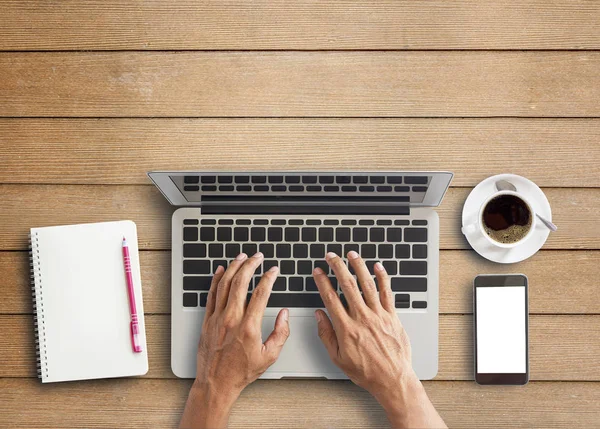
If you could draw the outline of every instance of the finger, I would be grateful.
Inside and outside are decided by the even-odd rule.
[[[357,276],[358,282],[363,293],[364,300],[369,307],[374,310],[378,310],[381,309],[381,305],[375,282],[364,261],[355,251],[352,251],[347,254],[350,263],[354,270]]]
[[[319,268],[315,268],[313,272],[313,276],[323,302],[330,315],[333,322],[334,326],[339,327],[345,322],[346,322],[349,316],[340,299],[337,293],[333,288],[329,279],[323,270]]]
[[[250,319],[250,323],[260,326],[266,306],[272,290],[273,285],[278,275],[278,266],[273,266],[265,273],[264,273],[259,283],[254,290],[251,298],[246,310],[246,318]]]
[[[279,313],[276,319],[274,329],[269,336],[263,345],[263,350],[264,354],[270,362],[274,362],[278,358],[283,347],[290,334],[289,323],[289,309],[282,309]]]
[[[339,256],[332,252],[328,252],[326,256],[327,262],[333,271],[335,275],[347,301],[350,314],[355,313],[364,309],[366,305],[361,295],[355,279],[348,270],[347,266]]]
[[[332,361],[336,362],[339,352],[339,347],[336,334],[331,321],[324,311],[320,310],[316,310],[315,314],[318,324],[318,334],[326,349]]]
[[[379,262],[377,262],[374,267],[375,274],[377,283],[379,290],[379,294],[382,307],[389,312],[394,313],[395,311],[394,298],[391,290],[390,283],[390,279],[383,265]]]
[[[223,266],[219,266],[216,270],[213,277],[209,291],[207,299],[205,318],[210,317],[213,313],[215,309],[215,303],[216,293],[219,282],[223,275],[225,270]]]
[[[247,254],[241,253],[231,262],[222,277],[218,284],[215,305],[215,312],[218,311],[223,310],[226,306],[228,299],[229,291],[232,279],[243,264],[247,258]]]
[[[263,260],[263,254],[259,251],[250,258],[246,259],[241,267],[232,279],[227,304],[227,310],[244,312],[243,311],[246,305],[249,283],[256,270]]]

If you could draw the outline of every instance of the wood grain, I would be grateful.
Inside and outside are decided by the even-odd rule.
[[[116,426],[124,428],[155,427],[173,428],[177,425],[191,382],[186,380],[117,379],[43,385],[36,380],[0,379],[0,425],[9,428],[35,427],[64,428],[80,427],[111,428]],[[533,382],[523,387],[497,386],[482,387],[470,382],[424,382],[427,393],[449,427],[474,428],[574,428],[595,428],[600,418],[600,411],[596,405],[600,400],[600,391],[595,384],[576,382]],[[293,427],[298,428],[354,428],[359,427],[382,428],[389,426],[382,409],[368,393],[347,381],[334,382],[310,380],[278,380],[274,381],[257,381],[245,390],[235,405],[229,427],[236,428],[260,427],[265,428]]]
[[[508,171],[525,176],[544,187],[600,187],[600,119],[532,119],[528,118],[438,119],[419,118],[385,119],[42,119],[31,119],[0,119],[0,183],[71,184],[147,184],[146,172],[153,170],[199,170],[212,171],[250,170],[259,171],[292,170],[309,166],[311,170],[359,170],[454,171],[453,186],[474,186],[487,176]]]
[[[599,117],[600,110],[600,52],[575,52],[422,51],[416,52],[117,52],[0,53],[0,116],[81,117],[195,117],[208,116],[231,117],[293,117],[366,117],[516,116],[529,117]]]
[[[600,316],[551,316],[531,315],[529,331],[530,345],[530,370],[531,380],[600,381],[600,343],[589,339],[600,337]],[[473,380],[472,316],[460,315],[440,315],[439,371],[436,380]],[[0,377],[36,377],[36,372],[32,317],[27,315],[0,315],[0,361],[4,362],[0,370]],[[146,377],[151,378],[173,378],[170,365],[170,315],[150,315],[146,314],[146,330],[150,369]]]
[[[118,0],[102,1],[70,1],[60,5],[41,1],[31,1],[25,6],[15,1],[2,1],[0,19],[0,50],[82,50],[123,49],[127,50],[218,49],[236,50],[263,49],[552,49],[598,49],[600,45],[597,23],[600,19],[600,8],[596,2],[583,0],[550,2],[542,0],[529,0],[520,2],[463,0],[450,2],[417,0],[399,2],[390,0],[351,2],[324,1],[314,2],[306,0],[294,2],[261,0],[252,2],[179,0],[166,3],[156,0],[140,2]]]
[[[130,219],[138,224],[140,249],[170,249],[170,219],[173,209],[154,186],[26,185],[0,185],[0,199],[3,203],[0,213],[0,250],[27,250],[27,235],[31,226],[42,226]],[[544,249],[600,249],[600,231],[597,227],[600,222],[600,189],[576,189],[546,188],[546,193],[553,210],[553,220],[559,227],[559,231],[551,235],[545,245]],[[460,218],[463,204],[470,190],[466,188],[450,188],[440,208],[436,209],[440,217],[440,249],[467,249],[468,244],[460,232]]]
[[[600,302],[597,298],[597,280],[600,276],[600,251],[541,251],[534,257],[515,266],[494,264],[479,257],[472,251],[462,251],[442,250],[440,254],[440,313],[454,313],[463,314],[472,312],[472,281],[475,276],[482,273],[513,273],[517,271],[526,273],[529,279],[529,291],[530,297],[529,310],[531,314],[600,314]],[[2,298],[0,302],[0,314],[28,314],[32,312],[28,278],[28,254],[24,252],[0,252],[0,279],[3,279]],[[169,251],[144,251],[140,253],[141,262],[144,306],[147,313],[170,313],[171,288],[170,275],[171,260]]]

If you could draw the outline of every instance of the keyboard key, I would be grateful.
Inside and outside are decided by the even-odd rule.
[[[238,185],[236,188],[237,191],[242,192],[248,192],[252,190],[252,187],[249,185]]]
[[[398,219],[394,220],[394,225],[399,226],[408,225],[411,223],[407,220],[401,219]]]
[[[208,247],[208,256],[211,258],[219,258],[223,257],[223,245],[220,243],[210,243]]]
[[[356,225],[356,220],[352,219],[343,219],[341,222],[342,225]]]
[[[278,241],[282,241],[283,239],[283,228],[279,227],[271,227],[269,228],[268,229],[268,241],[276,242]]]
[[[360,225],[366,225],[370,226],[375,224],[375,222],[371,219],[362,219],[357,223]]]
[[[413,220],[412,223],[412,225],[417,226],[423,226],[428,224],[428,221],[426,220]]]
[[[329,277],[329,279],[333,289],[336,290],[338,289],[338,282],[336,277]]]
[[[334,176],[319,176],[319,183],[326,184],[330,184],[334,183]]]
[[[318,291],[314,278],[312,276],[310,277],[306,277],[305,282],[306,280],[306,291]],[[317,295],[319,294],[314,294]]]
[[[352,176],[337,176],[336,179],[336,183],[341,184],[347,184],[351,183],[352,178],[350,177]]]
[[[390,186],[378,186],[377,189],[378,192],[390,192],[392,191],[392,187]]]
[[[371,228],[370,231],[370,241],[373,242],[384,242],[385,240],[385,232],[384,228]]]
[[[319,241],[322,242],[332,242],[334,238],[334,232],[333,228],[319,228]]]
[[[414,308],[423,309],[427,308],[427,302],[425,301],[413,301],[412,306]]]
[[[370,178],[370,182],[373,184],[381,184],[385,183],[385,177],[383,176],[371,176]]]
[[[240,242],[247,241],[248,241],[249,237],[249,229],[245,227],[237,227],[235,228],[234,229],[234,241]]]
[[[390,242],[401,242],[402,240],[402,229],[393,227],[387,229],[387,241]]]
[[[405,184],[427,184],[428,182],[428,177],[424,176],[406,176],[404,180]]]
[[[387,178],[387,182],[391,184],[398,184],[402,183],[402,176],[388,176]]]
[[[377,257],[376,252],[376,245],[372,244],[362,244],[360,254],[362,258],[375,258]]]
[[[229,192],[234,190],[234,186],[230,185],[223,185],[219,186],[219,191],[222,191]]]
[[[428,187],[424,186],[413,186],[412,189],[413,192],[427,192]]]
[[[233,177],[231,176],[218,176],[218,183],[223,184],[229,184],[233,182]]]
[[[301,277],[290,277],[288,283],[289,283],[288,288],[291,291],[303,291],[304,285],[304,279]]]
[[[285,291],[287,288],[287,281],[286,277],[278,276],[280,277],[277,277],[274,283],[272,290],[275,291]]]
[[[306,190],[310,192],[320,192],[322,191],[322,187],[317,185],[310,185],[306,187]]]
[[[218,227],[217,230],[217,241],[223,242],[224,241],[231,241],[232,237],[232,229],[228,227]]]
[[[266,219],[255,219],[254,222],[255,225],[268,225],[269,221]]]
[[[284,219],[274,219],[272,220],[271,221],[271,225],[284,225],[286,224],[286,220]]]
[[[267,182],[267,177],[265,176],[252,176],[251,178],[251,182],[255,184],[262,184]]]
[[[266,229],[263,227],[252,227],[251,230],[251,241],[256,242],[261,242],[266,241]]]
[[[216,183],[216,177],[214,176],[201,176],[200,179],[201,183],[206,184],[212,184]]]
[[[318,176],[302,176],[302,182],[306,184],[312,184],[317,183]]]
[[[428,236],[426,228],[405,228],[405,242],[427,242]]]
[[[208,295],[208,293],[201,293],[200,296],[200,307],[206,307],[207,303]]]
[[[393,245],[389,244],[381,244],[378,246],[379,258],[382,259],[391,259],[394,257],[393,252]]]
[[[269,186],[265,185],[255,185],[254,187],[254,191],[261,192],[265,192],[269,191]]]
[[[296,264],[294,260],[282,260],[284,261],[280,261],[280,270],[281,274],[296,274],[296,269],[295,264]]]
[[[263,262],[263,266],[264,272],[266,272],[271,268],[274,266],[278,266],[278,260],[266,259]]]
[[[206,291],[210,290],[212,280],[212,276],[183,276],[183,290],[202,291]]]
[[[340,222],[336,219],[327,219],[323,221],[324,226],[325,225],[338,225],[339,223]]]
[[[304,227],[306,228],[302,228],[302,241],[307,242],[313,242],[317,240],[317,233],[316,228],[312,227]]]
[[[202,258],[206,257],[206,244],[203,243],[199,244],[184,244],[183,249],[183,254],[184,258]]]
[[[196,227],[184,227],[183,230],[183,237],[184,241],[198,241],[198,228]]]
[[[198,225],[199,222],[198,219],[185,219],[183,222],[184,225]]]
[[[397,275],[398,265],[396,261],[385,261],[382,263],[388,274],[389,275]]]
[[[199,183],[199,176],[184,176],[184,184],[195,184]]]
[[[259,245],[259,251],[262,252],[265,258],[273,258],[274,256],[274,245],[270,243],[263,243]]]
[[[196,293],[184,293],[183,296],[183,306],[186,307],[197,307],[198,305],[198,294]]]
[[[368,176],[354,176],[353,178],[353,182],[356,184],[363,184],[368,183]]]
[[[234,221],[231,219],[221,219],[218,221],[219,225],[233,225]]]
[[[375,189],[374,186],[360,186],[359,189],[360,192],[374,192]]]
[[[379,225],[392,225],[392,221],[388,219],[379,219],[381,220],[377,220],[376,224]]]
[[[308,244],[298,243],[293,245],[293,257],[297,259],[300,258],[308,258]]]
[[[271,190],[275,192],[285,192],[287,188],[286,186],[278,185],[273,185],[272,187],[271,185]]]
[[[339,255],[338,253],[338,256],[345,256],[351,251],[359,252],[359,245],[355,243],[349,243],[344,245],[344,250],[343,255]]]
[[[313,268],[312,263],[310,260],[299,260],[298,263],[298,267],[297,272],[298,274],[307,275],[311,275],[312,273]]]
[[[410,306],[410,302],[409,295],[407,294],[396,294],[395,297],[395,307],[398,308],[409,308]]]
[[[350,228],[345,227],[341,227],[336,229],[336,241],[339,242],[346,242],[350,241],[351,237]],[[342,223],[344,222],[343,220]]]
[[[235,243],[227,243],[225,246],[225,257],[228,258],[234,258],[241,253],[240,246],[239,244]],[[248,255],[251,256],[253,255]]]
[[[321,268],[327,275],[329,272],[329,266],[326,261],[322,260],[317,260],[315,261],[314,262],[314,268]]]
[[[369,272],[369,273],[373,274],[374,272],[374,266],[376,262],[379,262],[375,260],[366,260],[365,263],[367,268]]]
[[[329,192],[338,192],[339,190],[339,186],[324,186],[324,191]]]
[[[321,225],[321,220],[319,219],[309,219],[306,221],[306,225]]]
[[[406,186],[395,186],[394,189],[395,192],[408,192],[410,191],[410,187]]]
[[[211,270],[210,261],[206,260],[183,260],[183,274],[211,274]]]
[[[244,184],[245,184],[249,183],[250,179],[249,176],[235,176],[235,183]]]
[[[237,221],[236,219],[236,224],[239,225],[251,225],[251,223],[252,223],[250,219],[238,219]]]
[[[327,247],[327,252],[332,252],[338,255],[343,255],[343,249],[341,244],[328,244]]]
[[[427,262],[423,261],[400,261],[400,275],[427,275]]]
[[[423,292],[427,291],[427,278],[423,277],[418,277],[414,278],[408,277],[393,277],[391,280],[391,287],[393,291],[400,292]]]
[[[283,183],[283,176],[269,176],[268,179],[269,183],[274,184],[278,184]]]
[[[396,259],[409,259],[410,257],[410,245],[406,244],[396,244],[395,249]]]
[[[253,243],[245,243],[243,244],[242,245],[242,253],[246,254],[250,257],[256,253],[257,253],[258,249],[258,248],[257,244]]]
[[[301,219],[290,219],[288,222],[289,225],[303,225],[304,223],[305,222]]]
[[[354,228],[353,231],[353,241],[356,242],[365,242],[369,239],[367,238],[368,232],[367,228]]]
[[[201,219],[201,224],[204,225],[216,225],[216,220],[214,219]]]
[[[289,191],[292,192],[303,192],[304,190],[304,186],[300,185],[291,185],[293,186],[289,186]]]
[[[279,258],[291,258],[291,245],[287,243],[276,244],[276,257]]]
[[[228,264],[226,260],[213,260],[213,273],[216,272],[216,271],[219,266],[223,266],[226,270]]]
[[[299,176],[286,176],[285,178],[285,182],[289,184],[296,184],[300,183],[301,179],[301,177]]]
[[[313,293],[309,294],[305,293],[272,293],[269,298],[267,305],[267,307],[272,308],[284,307],[293,308],[324,308],[324,305],[320,296],[318,293]],[[251,296],[249,293],[247,300],[249,300]]]
[[[426,259],[427,257],[427,245],[419,245],[415,244],[414,246],[413,244],[413,258],[418,259]]]
[[[325,256],[325,245],[323,244],[311,244],[310,249],[310,257],[314,259],[317,258],[324,258]]]
[[[357,191],[357,187],[355,186],[342,186],[341,189],[344,192],[355,192]]]

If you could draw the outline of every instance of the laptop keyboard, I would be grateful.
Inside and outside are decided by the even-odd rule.
[[[427,280],[428,232],[426,220],[412,220],[387,217],[346,219],[339,217],[334,218],[281,216],[258,217],[226,216],[228,217],[185,219],[183,223],[183,307],[205,307],[213,273],[219,265],[225,266],[241,252],[251,256],[258,251],[264,253],[264,260],[249,284],[248,300],[263,273],[273,266],[278,265],[280,273],[273,287],[267,307],[285,307],[320,308],[324,307],[312,275],[313,268],[320,267],[326,272],[345,305],[343,293],[324,258],[327,252],[333,252],[344,257],[350,251],[354,250],[360,254],[372,275],[375,262],[381,262],[389,275],[397,309],[427,309]]]

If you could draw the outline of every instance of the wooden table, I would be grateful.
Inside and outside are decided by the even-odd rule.
[[[451,427],[597,427],[600,422],[600,69],[600,2],[581,0],[454,0],[291,1],[257,0],[251,2],[90,0],[86,1],[0,1],[0,403],[0,427],[174,427],[178,420],[191,381],[175,379],[170,370],[170,207],[144,175],[150,169],[261,170],[286,169],[451,170],[457,175],[441,207],[440,362],[438,378],[424,384],[435,405]],[[143,378],[41,385],[36,378],[26,247],[28,227],[132,218],[138,224],[151,371]],[[559,230],[528,262],[503,267],[484,261],[470,250],[459,231],[461,207],[470,189],[483,178],[502,172],[514,172],[536,181],[548,195]],[[472,380],[471,281],[477,273],[525,272],[530,278],[530,347],[531,381],[526,387],[479,387]],[[231,427],[380,427],[388,425],[380,407],[369,395],[347,381],[288,380],[256,382],[242,394],[231,419]]]

